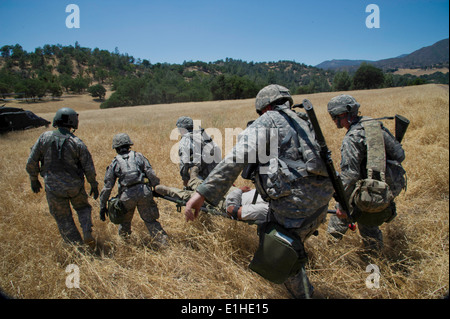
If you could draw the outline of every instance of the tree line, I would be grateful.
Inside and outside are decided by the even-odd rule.
[[[354,74],[350,74],[346,71],[335,72],[332,87],[333,91],[343,91],[352,90],[371,89],[415,85],[419,85],[429,83],[434,83],[449,84],[449,77],[448,73],[444,74],[441,72],[437,72],[427,75],[423,75],[419,77],[409,74],[402,75],[394,74],[390,72],[385,73],[379,68],[364,62],[359,67]]]
[[[106,50],[83,48],[76,42],[74,46],[51,45],[47,44],[42,47],[36,48],[34,52],[26,52],[20,44],[0,46],[0,94],[4,99],[8,96],[23,97],[37,100],[49,94],[55,98],[60,97],[64,92],[78,94],[86,91],[95,83],[102,86],[112,80],[135,72],[137,67],[135,59],[125,54],[120,54],[117,49],[112,53]]]
[[[0,48],[0,95],[30,98],[36,100],[48,95],[57,98],[66,93],[82,93],[87,91],[94,97],[104,99],[106,91],[104,85],[110,85],[114,93],[100,105],[104,108],[149,104],[253,98],[262,87],[276,83],[289,88],[292,94],[305,94],[332,91],[343,91],[355,89],[364,89],[433,83],[448,83],[448,74],[435,74],[428,76],[397,75],[386,73],[370,64],[362,64],[355,73],[328,71],[292,61],[264,62],[249,62],[228,58],[214,62],[190,61],[179,64],[158,63],[153,64],[148,60],[135,59],[127,54],[121,54],[117,48],[112,53],[106,50],[83,48],[76,41],[75,46],[47,45],[37,48],[32,52],[27,52],[19,45],[5,45]]]

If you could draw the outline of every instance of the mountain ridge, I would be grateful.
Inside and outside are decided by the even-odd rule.
[[[390,69],[403,68],[423,68],[439,66],[448,66],[449,62],[449,38],[446,38],[428,46],[423,47],[408,54],[403,54],[397,57],[378,60],[374,61],[361,59],[360,60],[342,59],[338,59],[328,60],[315,65],[315,67],[326,70],[340,70],[353,71],[357,69],[363,62],[371,64],[384,70],[385,71]]]

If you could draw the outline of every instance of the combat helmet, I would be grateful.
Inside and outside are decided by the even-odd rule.
[[[66,107],[62,108],[57,111],[53,120],[53,127],[70,127],[74,129],[78,129],[78,113],[74,110],[70,108]]]
[[[191,131],[192,129],[193,131],[193,122],[192,118],[185,116],[181,116],[177,121],[176,126],[179,128],[183,128]]]
[[[134,145],[127,133],[118,133],[113,137],[112,146],[113,149],[116,149],[123,146],[128,145]]]
[[[276,84],[272,84],[267,86],[260,90],[256,97],[255,105],[257,113],[259,113],[267,106],[275,102],[279,102],[279,104],[283,104],[287,101],[289,101],[291,107],[293,104],[293,100],[288,89],[285,87]]]
[[[360,105],[352,96],[343,94],[332,98],[329,102],[327,107],[328,111],[332,118],[334,118],[339,115],[345,113],[350,113],[350,115],[357,115]]]

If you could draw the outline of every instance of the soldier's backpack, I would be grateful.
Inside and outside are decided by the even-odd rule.
[[[134,185],[143,183],[145,177],[144,173],[140,169],[136,160],[136,155],[134,151],[131,151],[126,154],[118,154],[116,157],[117,162],[119,163],[121,172],[121,176],[119,176],[119,183],[121,187],[129,187]]]
[[[121,174],[119,178],[119,194],[116,196],[108,200],[107,205],[108,215],[112,223],[116,224],[120,224],[123,222],[126,210],[123,204],[119,198],[124,188],[130,187],[139,184],[144,183],[145,179],[145,175],[140,169],[137,163],[136,159],[136,155],[134,151],[131,151],[126,154],[118,154],[116,157],[117,162],[119,163],[120,167]]]
[[[367,147],[367,163],[366,167],[367,171],[367,178],[358,181],[354,190],[351,196],[351,200],[361,211],[369,213],[378,213],[386,209],[390,204],[394,197],[390,188],[386,180],[386,156],[384,140],[381,126],[378,121],[366,121],[362,123],[365,131]]]
[[[396,216],[395,207],[393,200],[401,191],[406,185],[405,171],[400,163],[396,160],[387,160],[382,128],[380,122],[373,120],[369,120],[361,123],[365,131],[367,147],[367,178],[358,181],[352,194],[350,200],[361,212],[357,219],[357,221],[369,226],[377,226],[390,221]]]
[[[51,155],[52,159],[46,166],[46,170],[65,172],[69,174],[73,179],[78,180],[83,179],[84,174],[80,164],[79,163],[76,167],[68,165],[64,160],[63,151],[64,147],[63,147],[67,140],[74,137],[74,135],[70,133],[65,135],[58,132],[58,130],[53,131],[46,149],[44,150],[44,154],[49,150],[51,151]]]
[[[192,142],[197,144],[197,140],[200,136],[201,140],[200,142],[201,160],[201,167],[207,167],[207,175],[221,160],[221,150],[211,137],[206,133],[205,129],[201,128],[197,133],[193,133],[193,137]],[[196,147],[194,143],[194,149]],[[198,160],[197,158],[192,160]]]
[[[263,189],[256,178],[256,186],[261,195],[267,201],[271,199],[277,199],[291,194],[292,185],[297,181],[310,175],[328,176],[325,165],[320,156],[320,149],[315,137],[314,132],[305,118],[301,118],[293,111],[289,109],[281,109],[279,112],[283,119],[287,121],[297,134],[293,135],[299,155],[298,159],[287,158],[281,155],[270,159],[266,176],[265,175],[267,189]],[[283,127],[283,122],[278,123],[282,118],[274,116],[270,112],[266,112],[276,127]]]

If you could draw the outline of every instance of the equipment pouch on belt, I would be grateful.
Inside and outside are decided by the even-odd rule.
[[[259,233],[259,246],[249,266],[249,268],[268,280],[275,283],[280,284],[290,277],[296,274],[301,269],[301,265],[305,263],[307,258],[302,241],[294,234],[277,223],[271,222],[267,222],[260,226]]]
[[[394,198],[389,186],[386,181],[385,173],[386,171],[386,158],[385,145],[382,130],[379,122],[375,121],[367,121],[362,123],[366,134],[367,152],[367,178],[358,181],[354,190],[351,196],[351,198],[354,203],[361,211],[369,213],[379,213],[386,209]],[[375,178],[375,172],[379,173],[379,178]]]
[[[386,182],[368,178],[357,182],[355,189],[351,197],[356,206],[362,211],[369,213],[378,213],[386,209],[394,198],[387,183]]]
[[[126,214],[126,210],[123,204],[119,199],[119,195],[114,197],[108,200],[107,205],[108,215],[110,219],[111,222],[115,224],[119,224],[123,223],[125,214]]]

